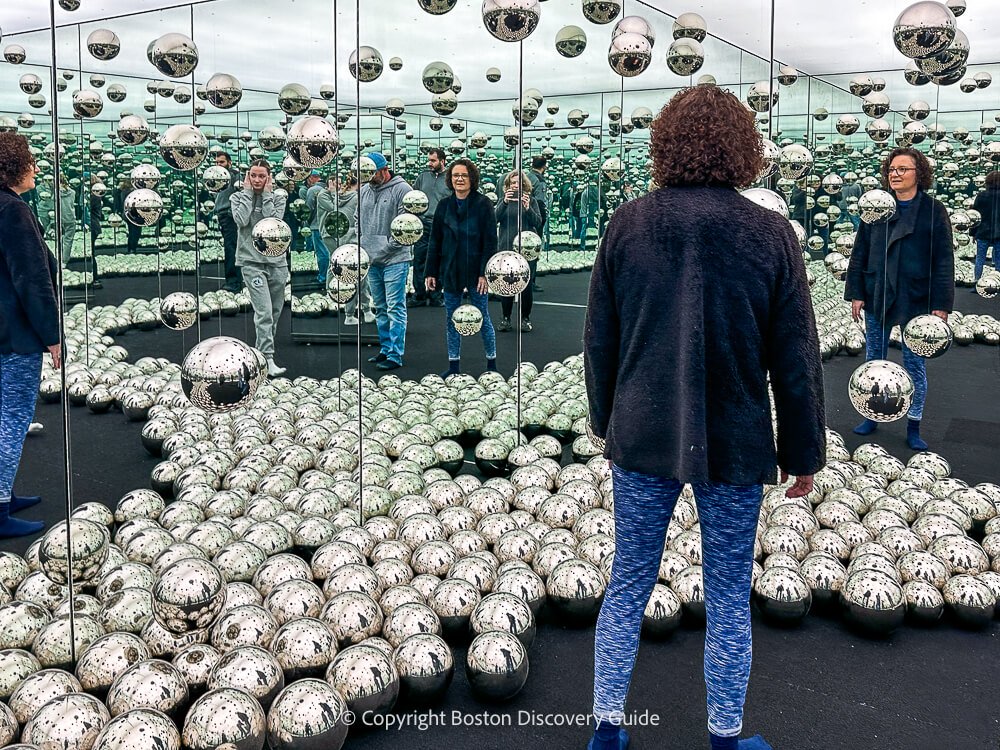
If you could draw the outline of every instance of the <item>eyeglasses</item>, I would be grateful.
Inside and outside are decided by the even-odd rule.
[[[891,167],[887,170],[889,174],[897,174],[903,176],[909,172],[917,170],[915,168],[903,167]]]
[[[469,175],[465,174],[459,174],[461,173],[457,174],[453,174],[452,176],[452,180],[467,180],[469,179]]]

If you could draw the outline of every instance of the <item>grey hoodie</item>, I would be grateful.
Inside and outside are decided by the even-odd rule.
[[[236,265],[241,267],[247,264],[264,265],[286,265],[288,261],[284,254],[277,257],[266,257],[254,249],[252,243],[252,231],[257,222],[264,218],[272,217],[281,219],[284,213],[286,198],[284,194],[277,195],[273,192],[265,192],[257,195],[253,190],[241,189],[231,195],[231,209],[238,233],[236,255]]]
[[[402,198],[413,189],[402,177],[395,175],[386,183],[377,187],[370,184],[363,185],[361,189],[359,210],[355,210],[355,223],[360,235],[360,244],[368,253],[373,265],[384,267],[393,264],[412,260],[412,245],[401,245],[390,236],[390,226],[392,221],[398,214],[403,213]]]
[[[358,192],[356,188],[342,193],[335,194],[324,188],[317,195],[317,207],[321,236],[328,246],[354,242],[356,237],[356,211],[358,203]],[[348,220],[348,229],[341,237],[335,237],[330,234],[326,224],[328,216],[335,211],[344,215]]]
[[[437,174],[428,169],[421,173],[416,180],[415,189],[423,191],[428,196],[428,209],[421,217],[425,224],[432,224],[439,201],[453,193],[447,186],[445,169]]]

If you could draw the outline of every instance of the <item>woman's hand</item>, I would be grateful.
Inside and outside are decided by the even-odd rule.
[[[55,344],[55,345],[47,347],[49,353],[52,359],[53,368],[58,369],[61,367],[61,361],[62,355],[61,348],[61,344]]]
[[[804,497],[814,490],[814,477],[811,475],[797,476],[795,481],[786,491],[786,497],[793,498]],[[783,484],[788,481],[789,475],[783,469],[780,473],[780,482]]]
[[[477,281],[476,290],[478,294],[484,294],[488,293],[489,289],[487,281],[484,276],[480,276]]]
[[[249,191],[253,191],[252,185],[250,181],[249,170],[244,178],[243,185],[243,189]]]
[[[948,312],[941,310],[933,310],[932,314],[940,318],[947,323],[949,315]]]
[[[269,174],[264,186],[263,191],[265,193],[269,193],[273,191],[273,175]]]
[[[521,201],[524,210],[528,210],[530,205],[530,195],[526,194],[522,194]]]
[[[432,292],[436,290],[437,285],[436,278],[432,277],[425,277],[425,287],[427,290]]]
[[[864,300],[852,300],[852,318],[855,323],[859,322],[862,309],[864,308]]]

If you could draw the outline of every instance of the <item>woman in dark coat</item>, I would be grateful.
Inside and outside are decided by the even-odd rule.
[[[504,193],[496,208],[496,221],[499,233],[498,246],[500,251],[517,250],[515,246],[519,231],[518,219],[520,215],[520,232],[531,231],[541,236],[542,228],[542,217],[537,201],[531,197],[531,186],[530,177],[524,172],[515,171],[508,174],[505,178],[503,187]],[[529,333],[532,329],[530,318],[533,305],[533,288],[535,283],[537,270],[537,259],[529,261],[530,277],[529,283],[520,296],[521,330]],[[512,330],[511,318],[514,302],[514,297],[503,297],[502,302],[503,317],[497,329],[504,332]]]
[[[0,539],[34,534],[43,529],[45,524],[12,518],[10,514],[40,502],[38,497],[18,498],[12,493],[25,439],[32,420],[40,379],[43,352],[50,352],[54,367],[62,366],[58,310],[56,300],[56,261],[43,239],[41,227],[28,205],[18,197],[34,187],[37,168],[25,138],[15,133],[0,133]]]
[[[995,270],[1000,272],[1000,252],[997,247],[1000,242],[1000,171],[992,171],[986,177],[985,190],[977,195],[974,204],[974,209],[981,214],[981,222],[975,230],[975,237],[977,241],[977,253],[975,261],[975,279],[978,283],[986,264],[988,247],[993,247],[993,265]]]
[[[692,483],[700,522],[706,619],[705,658],[710,743],[714,750],[761,750],[770,746],[758,737],[738,741],[751,662],[750,595],[753,551],[764,484],[794,474],[798,479],[785,493],[792,498],[808,494],[825,459],[824,398],[818,339],[802,256],[790,221],[749,201],[733,188],[753,184],[763,167],[761,136],[741,100],[720,88],[708,85],[682,90],[665,106],[651,127],[653,176],[660,189],[620,206],[611,218],[592,273],[584,342],[590,432],[612,463],[616,547],[611,573],[596,629],[594,711],[598,724],[590,749],[617,750],[628,742],[621,723],[645,608],[657,578],[668,525],[683,484]],[[772,429],[769,383],[777,416],[777,441]]]
[[[947,321],[954,299],[954,266],[952,228],[945,206],[925,192],[933,182],[933,170],[925,155],[913,148],[895,148],[881,166],[883,182],[894,194],[897,210],[888,220],[872,224],[863,223],[858,231],[847,274],[844,298],[852,303],[852,317],[859,322],[863,309],[867,342],[866,360],[886,359],[889,334],[894,325],[905,326],[914,317],[931,313]],[[926,398],[927,382],[925,360],[915,354],[903,342],[903,363],[914,382],[914,395],[908,412],[907,443],[912,450],[924,451],[929,448],[919,433]],[[866,419],[853,431],[860,435],[870,435],[877,429],[877,422]]]
[[[471,302],[481,313],[483,318],[481,330],[488,370],[496,370],[496,339],[488,308],[488,288],[485,276],[485,265],[498,247],[491,201],[479,192],[479,170],[472,161],[464,158],[453,161],[446,172],[446,186],[454,192],[439,202],[433,221],[425,269],[427,291],[444,290],[449,366],[442,376],[460,373],[461,337],[452,321],[453,313],[462,304],[463,293],[467,291]]]

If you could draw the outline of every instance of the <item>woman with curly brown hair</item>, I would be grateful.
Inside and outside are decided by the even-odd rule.
[[[43,353],[48,351],[56,368],[60,367],[61,353],[58,312],[55,287],[56,261],[43,239],[41,226],[29,207],[18,196],[34,188],[37,168],[25,138],[15,133],[0,133],[0,539],[36,534],[45,524],[12,518],[9,514],[38,503],[40,498],[16,498],[12,491],[26,436],[33,417],[40,377]]]
[[[624,709],[644,613],[657,580],[667,529],[683,485],[691,483],[700,523],[702,569],[706,624],[704,671],[707,688],[709,741],[713,750],[762,750],[770,747],[759,736],[739,741],[751,659],[750,591],[755,537],[764,484],[793,475],[798,478],[785,493],[790,497],[806,496],[825,458],[823,382],[817,335],[802,255],[789,221],[741,196],[735,188],[751,185],[763,169],[762,142],[752,116],[735,96],[713,85],[684,89],[666,104],[651,127],[651,152],[657,190],[620,206],[611,218],[593,270],[585,331],[585,372],[590,406],[589,427],[610,461],[614,485],[615,555],[596,630],[593,750],[618,750],[628,745]],[[769,385],[777,415],[777,440],[773,434]]]
[[[925,193],[933,184],[933,170],[926,156],[916,149],[901,147],[892,150],[881,166],[882,183],[894,193],[897,211],[886,221],[862,225],[857,234],[846,279],[844,299],[852,302],[852,315],[856,323],[864,310],[867,360],[886,359],[890,330],[896,325],[903,327],[914,317],[930,313],[947,321],[954,299],[954,265],[952,231],[946,207]],[[924,451],[929,449],[920,432],[927,387],[926,363],[903,343],[903,364],[914,383],[914,394],[907,416],[907,444],[911,450]],[[866,419],[853,430],[858,435],[869,435],[876,431],[877,422]]]

